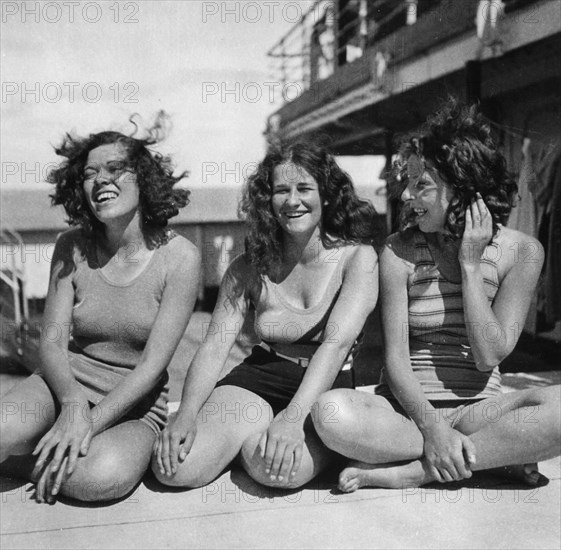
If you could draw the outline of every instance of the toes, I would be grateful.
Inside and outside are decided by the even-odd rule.
[[[529,474],[525,474],[525,481],[529,484],[538,487],[543,487],[549,483],[549,479],[538,471],[534,471]]]
[[[344,492],[355,492],[358,488],[358,481],[353,473],[348,471],[349,470],[345,470],[340,474],[339,479],[338,488]]]
[[[338,489],[339,488],[342,492],[349,493],[354,492],[359,488],[359,484],[357,480],[348,480],[347,482],[343,483],[339,483]]]
[[[347,488],[347,492],[349,492],[349,493],[357,491],[360,487],[360,482],[359,484],[358,480],[353,480],[353,481]]]
[[[342,471],[339,476],[339,486],[347,484],[351,478],[347,469],[346,469]]]
[[[523,467],[524,480],[529,484],[539,487],[545,486],[549,483],[549,479],[545,476],[539,472],[538,467],[536,463],[532,463],[530,464],[525,464]]]

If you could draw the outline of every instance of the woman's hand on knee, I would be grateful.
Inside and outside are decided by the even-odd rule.
[[[52,461],[47,461],[44,465],[40,475],[36,484],[35,495],[37,502],[42,502],[53,503],[57,494],[58,494],[62,483],[69,477],[68,466],[68,456],[65,456],[62,461],[61,464],[55,467]]]
[[[75,468],[78,456],[85,456],[88,452],[93,434],[93,426],[88,402],[82,403],[75,402],[71,404],[63,404],[59,416],[50,430],[44,435],[35,448],[32,454],[37,457],[34,472],[39,476],[36,491],[36,497],[39,502],[50,501],[58,492],[63,481],[71,475]]]
[[[177,471],[179,462],[183,462],[186,458],[190,451],[197,433],[196,421],[185,422],[184,420],[176,416],[160,434],[154,444],[153,453],[155,457],[160,473],[169,476],[174,475]]]
[[[475,447],[468,437],[444,423],[435,423],[431,428],[423,433],[425,438],[424,445],[424,455],[431,473],[435,477],[436,481],[443,482],[457,481],[472,477],[471,467],[475,464]]]
[[[83,456],[87,454],[93,433],[93,425],[88,404],[73,403],[68,405],[63,405],[60,413],[52,428],[43,436],[35,448],[32,454],[37,457],[36,468],[40,470],[50,456],[50,465],[53,471],[57,471],[65,457],[69,457],[66,466],[69,475],[73,472],[78,456]]]
[[[267,431],[263,433],[259,444],[262,457],[265,463],[265,471],[272,481],[282,481],[296,475],[302,460],[305,433],[301,419],[292,420],[283,410],[274,419]]]

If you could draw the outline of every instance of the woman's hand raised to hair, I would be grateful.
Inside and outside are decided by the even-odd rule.
[[[477,193],[476,198],[466,210],[465,217],[465,227],[458,256],[459,261],[462,267],[478,267],[484,251],[486,247],[492,239],[493,232],[492,217],[490,212],[479,193]]]

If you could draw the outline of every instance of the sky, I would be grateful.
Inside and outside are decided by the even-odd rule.
[[[57,159],[53,149],[67,131],[83,134],[112,129],[131,133],[134,129],[127,119],[137,112],[148,126],[161,108],[171,116],[172,128],[168,138],[158,149],[172,155],[179,170],[190,170],[187,186],[240,184],[246,171],[263,156],[265,148],[263,134],[267,116],[281,106],[270,99],[272,87],[280,91],[281,86],[266,53],[295,23],[312,2],[273,1],[269,2],[144,0],[140,1],[54,2],[2,2],[1,45],[2,67],[1,139],[2,187],[40,185],[46,171]]]
[[[173,157],[178,172],[188,170],[191,175],[182,183],[190,188],[231,185],[240,187],[246,174],[261,160],[265,151],[264,133],[267,117],[281,106],[279,95],[282,85],[267,53],[298,21],[302,14],[309,10],[314,2],[285,0],[271,1],[142,0],[138,1],[0,1],[2,15],[0,39],[2,91],[0,133],[2,175],[0,189],[35,188],[47,190],[44,174],[61,159],[53,151],[67,132],[84,135],[105,130],[116,130],[130,135],[135,129],[128,119],[136,112],[140,116],[135,119],[148,128],[160,110],[166,110],[172,123],[168,138],[156,148]],[[367,184],[368,195],[380,212],[386,207],[383,196],[379,197],[373,187],[384,161],[370,157],[346,158],[339,162],[359,184]],[[43,296],[46,291],[48,261],[27,270],[36,296]]]

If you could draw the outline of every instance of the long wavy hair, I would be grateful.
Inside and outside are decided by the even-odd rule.
[[[498,224],[506,223],[511,210],[515,205],[518,187],[513,177],[507,170],[506,160],[499,150],[492,135],[491,128],[476,105],[465,105],[453,97],[449,97],[435,114],[427,119],[426,123],[417,134],[408,136],[402,143],[390,174],[390,184],[391,194],[398,198],[407,184],[407,159],[412,155],[417,155],[422,162],[430,161],[449,187],[453,189],[454,194],[446,213],[445,228],[452,238],[461,238],[465,225],[465,211],[474,198],[476,193],[480,193],[492,216],[494,235],[498,229]],[[412,224],[413,215],[408,208],[401,208],[400,225],[402,229]]]
[[[245,245],[246,257],[261,275],[268,274],[281,263],[282,229],[272,210],[273,180],[275,168],[283,163],[290,162],[302,168],[316,180],[323,205],[320,232],[322,243],[327,248],[337,247],[347,243],[364,243],[373,244],[376,234],[376,211],[371,203],[358,197],[348,174],[339,167],[330,153],[318,143],[301,141],[293,143],[275,144],[271,146],[263,160],[246,180],[240,205],[240,213],[245,219],[249,230]]]
[[[162,238],[169,219],[178,214],[180,209],[189,203],[189,190],[176,188],[175,184],[187,176],[187,172],[174,176],[171,158],[150,150],[148,147],[163,139],[163,119],[166,115],[161,112],[145,138],[137,138],[114,131],[105,131],[89,135],[85,138],[66,134],[60,146],[55,148],[55,153],[66,158],[58,166],[50,171],[46,181],[55,185],[54,193],[50,195],[53,205],[63,205],[67,215],[67,222],[72,226],[80,226],[87,237],[94,237],[102,231],[103,225],[94,215],[89,206],[83,189],[84,171],[90,151],[100,146],[117,143],[123,146],[127,154],[128,163],[127,168],[135,173],[139,191],[143,233],[158,243]]]

